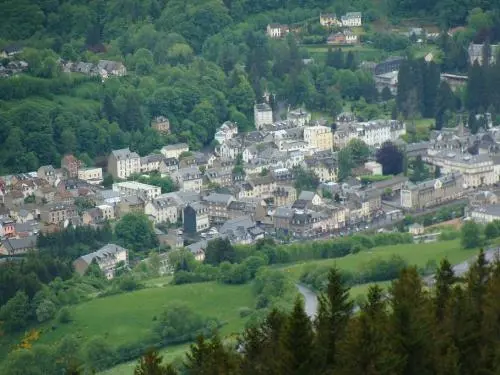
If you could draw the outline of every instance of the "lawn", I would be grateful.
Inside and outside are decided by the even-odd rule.
[[[349,51],[355,52],[358,61],[368,60],[369,61],[379,61],[383,59],[388,56],[388,53],[378,49],[369,46],[361,45],[357,45],[353,46],[331,46],[334,49],[341,48],[344,53],[346,53]],[[323,62],[330,46],[328,45],[324,44],[325,45],[303,45],[308,51],[312,58],[314,58],[319,62]]]
[[[398,255],[407,261],[410,265],[423,266],[430,260],[435,260],[438,264],[445,256],[452,264],[456,264],[473,257],[476,253],[475,251],[462,249],[459,240],[439,242],[422,244],[410,244],[387,246],[362,251],[356,254],[334,259],[329,259],[306,262],[291,265],[283,267],[283,270],[289,274],[295,279],[299,279],[306,268],[317,266],[336,266],[340,269],[353,272],[357,271],[365,264],[373,259],[387,259],[394,255]]]
[[[229,286],[212,282],[208,283],[147,288],[139,291],[102,298],[97,298],[70,308],[73,319],[72,323],[67,325],[58,325],[56,330],[45,332],[40,337],[39,343],[53,343],[68,334],[74,334],[85,340],[91,337],[101,335],[117,346],[139,340],[149,334],[153,325],[153,317],[159,315],[164,307],[170,302],[177,301],[184,302],[195,311],[201,312],[204,316],[217,318],[225,323],[220,332],[225,335],[241,331],[246,319],[239,317],[239,308],[244,307],[254,307],[254,298],[250,284],[241,286]]]

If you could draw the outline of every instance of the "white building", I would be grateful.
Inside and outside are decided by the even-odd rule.
[[[375,121],[347,124],[338,128],[334,135],[334,142],[337,147],[342,148],[348,144],[350,140],[355,139],[355,138],[361,140],[369,146],[376,147],[380,147],[385,141],[397,141],[402,135],[406,134],[406,126],[404,122],[393,120],[373,120]]]
[[[375,85],[378,91],[381,92],[385,87],[389,88],[390,91],[392,95],[396,95],[397,93],[398,79],[398,71],[393,71],[391,72],[385,73],[377,75],[374,76]]]
[[[373,161],[369,161],[364,164],[364,168],[368,170],[373,174],[371,175],[382,175],[382,166],[380,163]]]
[[[318,125],[307,127],[304,128],[304,140],[310,147],[320,151],[325,150],[332,150],[333,146],[333,133],[331,128],[326,126]]]
[[[153,200],[145,204],[145,214],[152,216],[155,224],[166,223],[176,223],[178,219],[178,211],[179,207],[177,203],[172,197],[160,197]]]
[[[358,43],[358,38],[357,34],[353,33],[351,30],[347,29],[343,31],[345,38],[345,43],[348,44],[354,44]]]
[[[160,170],[160,166],[161,164],[164,160],[165,159],[163,155],[159,154],[151,154],[144,157],[141,157],[140,162],[140,167],[141,173],[147,173]]]
[[[174,181],[179,187],[180,191],[189,191],[200,192],[202,187],[202,174],[198,168],[199,167],[189,167],[185,168],[182,168],[176,171],[171,175]]]
[[[345,27],[357,27],[362,25],[362,16],[361,12],[350,12],[345,14],[345,15],[341,17],[342,26]]]
[[[309,124],[311,120],[311,114],[301,108],[297,108],[299,109],[292,110],[288,112],[287,116],[287,120],[295,124],[295,126],[301,127],[305,126]]]
[[[74,267],[76,272],[83,275],[93,261],[95,261],[107,279],[111,279],[114,277],[116,268],[119,263],[123,262],[126,268],[128,265],[128,250],[117,245],[113,244],[107,244],[95,252],[82,256],[73,262]]]
[[[343,26],[340,20],[338,20],[336,14],[332,13],[321,13],[320,16],[320,24],[325,27],[339,26]]]
[[[269,38],[278,39],[284,37],[288,34],[290,30],[288,26],[287,25],[277,24],[268,24],[267,27],[266,32]]]
[[[494,205],[489,205],[472,208],[469,212],[468,216],[475,221],[479,223],[486,224],[491,222],[495,220],[500,220],[500,204],[492,204]]]
[[[254,107],[254,120],[256,129],[260,129],[261,128],[265,125],[269,125],[273,124],[273,112],[271,108],[268,104],[264,103],[260,103],[262,104],[255,104]]]
[[[103,220],[113,220],[115,217],[114,208],[112,205],[106,204],[102,204],[97,206],[96,207],[100,210]]]
[[[222,124],[222,125],[216,132],[214,138],[219,144],[222,144],[233,137],[238,134],[238,128],[236,124],[228,121],[227,121]]]
[[[108,172],[115,178],[126,179],[131,175],[136,173],[140,173],[140,156],[136,152],[132,152],[129,148],[124,148],[126,149],[114,150],[112,152],[108,159]]]
[[[87,168],[82,168],[78,169],[78,179],[83,180],[93,185],[100,184],[103,180],[102,168],[98,167],[91,167]]]
[[[189,146],[185,143],[180,143],[171,145],[164,146],[161,150],[161,154],[167,158],[174,158],[178,159],[180,155],[184,152],[188,152],[189,150]]]
[[[146,184],[134,181],[126,181],[124,182],[114,183],[112,187],[113,190],[120,193],[121,196],[136,196],[140,195],[147,200],[151,200],[161,195],[161,188],[156,186]]]

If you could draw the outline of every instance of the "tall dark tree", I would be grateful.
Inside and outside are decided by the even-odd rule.
[[[236,261],[236,253],[233,247],[228,238],[220,239],[222,238],[218,238],[208,242],[208,245],[206,250],[206,254],[204,262],[208,264],[217,265],[223,262],[228,262],[232,263]]]
[[[148,350],[145,355],[140,358],[138,363],[134,371],[134,375],[176,375],[177,373],[174,368],[170,365],[162,365],[162,358],[157,351],[153,350]]]
[[[383,144],[379,150],[377,150],[376,157],[378,163],[382,164],[383,170],[383,175],[393,174],[393,175],[401,173],[403,170],[403,154],[401,150],[395,145],[392,142],[388,141]]]
[[[446,81],[441,81],[438,91],[436,100],[436,104],[435,123],[436,130],[441,130],[445,123],[446,119],[445,114],[446,116],[447,111],[453,111],[455,108],[455,103],[456,103],[454,95],[449,85]]]
[[[436,110],[436,104],[438,93],[438,89],[440,86],[440,75],[439,66],[433,62],[425,64],[425,72],[423,78],[424,87],[422,100],[424,109],[422,115],[427,118],[431,118],[435,116]]]
[[[482,68],[476,60],[470,69],[469,69],[465,103],[467,108],[471,111],[479,112],[481,108],[484,109],[489,105],[486,89],[488,85],[484,73],[485,71],[483,67]]]

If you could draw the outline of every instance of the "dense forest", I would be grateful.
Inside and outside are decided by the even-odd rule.
[[[301,26],[304,38],[324,40],[327,32],[318,25],[318,14],[323,11],[334,11],[340,14],[349,11],[362,11],[368,40],[380,51],[379,58],[388,57],[391,53],[406,54],[409,47],[408,39],[388,32],[372,32],[370,22],[399,22],[405,17],[421,17],[441,26],[468,25],[467,32],[439,43],[444,53],[442,69],[448,71],[467,71],[465,46],[470,41],[499,40],[499,14],[497,1],[390,1],[379,3],[371,0],[337,1],[333,4],[323,0],[257,1],[241,0],[223,1],[137,0],[118,1],[8,0],[2,2],[0,18],[0,49],[16,42],[24,47],[24,51],[15,57],[29,63],[28,71],[18,76],[0,79],[0,174],[35,170],[41,165],[58,164],[62,154],[73,152],[88,165],[112,149],[129,146],[143,155],[157,150],[167,143],[188,142],[193,149],[211,144],[215,129],[225,120],[235,121],[243,131],[253,127],[253,103],[260,100],[265,92],[272,93],[272,100],[294,106],[302,106],[331,118],[350,106],[363,120],[397,114],[397,108],[390,95],[378,95],[371,74],[358,68],[360,61],[358,54],[332,50],[314,64],[305,65],[302,59],[311,57],[308,51],[293,37],[278,41],[266,38],[265,30],[267,23],[278,22]],[[61,72],[61,61],[82,61],[96,63],[100,58],[123,62],[129,71],[126,77],[107,79],[104,83],[99,79],[78,74],[69,74]],[[168,116],[173,134],[160,136],[149,127],[150,120],[158,115]],[[422,112],[427,116],[434,110],[427,104]],[[481,9],[470,12],[475,6]]]

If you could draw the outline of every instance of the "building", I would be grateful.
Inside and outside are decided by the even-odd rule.
[[[476,188],[485,185],[492,185],[498,182],[500,174],[499,165],[495,163],[490,155],[484,154],[473,155],[447,150],[429,149],[427,155],[421,157],[423,161],[429,164],[440,167],[442,174],[457,172],[463,176],[463,182],[466,187]]]
[[[362,13],[360,12],[349,12],[342,16],[341,18],[341,22],[343,27],[358,27],[362,25]]]
[[[424,226],[418,223],[413,223],[408,227],[409,233],[413,235],[414,236],[416,236],[424,234]]]
[[[132,152],[129,148],[124,148],[126,149],[114,150],[112,151],[108,159],[108,172],[115,178],[123,179],[127,179],[132,174],[140,173],[140,156],[136,152]]]
[[[376,147],[380,147],[385,141],[397,141],[402,135],[406,134],[406,125],[404,122],[396,120],[374,120],[367,122],[361,122],[350,124],[344,124],[338,127],[334,135],[334,143],[337,147],[342,148],[346,146],[351,139],[360,139],[369,146]]]
[[[309,124],[311,120],[311,113],[310,113],[300,108],[297,109],[288,111],[287,116],[287,121],[294,124],[297,127],[303,127]],[[286,129],[289,130],[291,129]]]
[[[358,35],[354,33],[349,29],[347,29],[343,31],[343,33],[345,37],[345,44],[350,45],[357,44],[358,42]]]
[[[215,134],[214,139],[220,144],[221,144],[237,135],[238,133],[238,129],[237,124],[233,123],[229,121],[225,121],[217,130]]]
[[[273,112],[271,108],[268,104],[264,103],[259,103],[261,104],[255,104],[254,107],[254,116],[255,128],[259,130],[260,129],[264,126],[273,124]]]
[[[207,205],[203,203],[199,202],[194,202],[189,204],[184,208],[183,213],[183,227],[185,232],[191,234],[200,232],[209,229],[210,224],[209,219],[209,211]]]
[[[264,231],[258,227],[256,225],[255,221],[249,216],[241,216],[236,218],[228,220],[223,224],[219,231],[219,233],[229,239],[231,243],[244,244],[249,244],[254,242],[260,239],[264,238]]]
[[[0,238],[7,237],[14,237],[16,234],[15,226],[15,222],[12,220],[7,218],[5,219],[0,220]]]
[[[61,167],[66,173],[69,178],[74,178],[78,177],[78,170],[83,167],[83,163],[74,156],[70,154],[64,156],[61,161]]]
[[[307,159],[304,161],[307,168],[314,172],[321,182],[332,182],[337,180],[337,173],[338,167],[337,162],[332,158],[327,159]]]
[[[476,61],[479,65],[483,65],[484,61],[483,60],[486,53],[490,54],[489,55],[489,65],[495,64],[497,55],[500,51],[500,45],[490,45],[490,51],[485,51],[484,44],[478,44],[471,43],[468,48],[469,62],[472,67]]]
[[[21,45],[17,44],[10,44],[12,45],[8,45],[1,50],[0,53],[0,57],[3,58],[7,58],[12,57],[23,52],[23,48],[24,49]]]
[[[486,224],[491,222],[495,220],[500,220],[500,204],[493,204],[491,205],[487,205],[471,208],[468,213],[468,217],[479,223]]]
[[[96,208],[100,210],[102,219],[106,221],[109,220],[113,220],[115,217],[114,207],[112,205],[104,204],[100,204],[102,205],[97,205]]]
[[[164,116],[156,116],[151,122],[151,128],[162,134],[169,134],[170,132],[170,124],[169,119]]]
[[[103,181],[103,177],[102,168],[98,167],[91,167],[87,168],[82,168],[78,170],[78,179],[88,182],[90,184],[95,185],[99,184]]]
[[[171,197],[161,196],[146,203],[144,210],[145,214],[152,217],[155,224],[166,223],[175,224],[178,220],[179,206],[177,202]]]
[[[179,162],[177,158],[164,158],[160,161],[159,166],[159,172],[161,173],[162,177],[165,175],[169,175],[178,170],[179,168]]]
[[[162,154],[151,154],[140,158],[140,169],[141,173],[149,173],[155,171],[160,171],[161,165],[165,158]]]
[[[41,166],[37,171],[37,177],[45,180],[51,185],[55,185],[59,178],[54,167],[51,165],[47,165],[45,166]]]
[[[387,73],[395,71],[399,71],[400,64],[406,59],[400,56],[393,56],[379,63],[363,62],[359,66],[369,71],[374,75],[378,75]]]
[[[40,219],[44,222],[48,224],[57,224],[64,223],[65,221],[75,217],[77,215],[77,211],[75,206],[71,204],[51,203],[53,204],[48,204],[42,207],[40,211]]]
[[[114,183],[111,188],[122,196],[142,196],[147,200],[151,200],[161,195],[161,188],[157,186],[150,185],[134,181],[126,181],[124,182]]]
[[[36,251],[37,235],[31,235],[26,237],[20,238],[7,238],[1,241],[0,246],[0,254],[4,255],[13,256],[18,255],[25,254],[31,251]]]
[[[290,31],[290,29],[288,25],[276,24],[268,24],[266,29],[266,33],[270,38],[277,39],[285,37]]]
[[[333,146],[333,133],[331,128],[326,126],[318,125],[307,127],[304,128],[304,140],[310,147],[320,151],[327,150],[332,150]]]
[[[346,44],[346,38],[344,33],[342,32],[338,32],[336,33],[330,34],[327,39],[327,44],[332,45],[342,45]]]
[[[463,87],[467,84],[468,80],[468,76],[466,75],[461,75],[446,73],[441,73],[440,76],[441,81],[443,81],[447,82],[453,92],[457,90],[457,88]]]
[[[464,192],[463,185],[463,176],[459,173],[451,173],[434,180],[426,181],[415,184],[411,183],[406,184],[401,191],[401,207],[408,209],[423,209],[457,199],[461,198]]]
[[[191,191],[200,192],[202,187],[203,179],[202,181],[203,176],[198,167],[189,167],[185,168],[181,168],[173,173],[172,174],[172,178],[179,187],[180,191]]]
[[[373,161],[369,161],[364,164],[364,168],[370,170],[371,174],[374,175],[382,175],[382,166],[380,163]]]
[[[384,88],[388,88],[393,96],[397,94],[398,80],[398,71],[392,71],[390,72],[377,75],[374,76],[375,85],[378,91],[381,92]]]
[[[342,25],[341,21],[337,19],[337,17],[335,13],[320,13],[320,24],[325,27],[343,26]]]
[[[103,60],[99,60],[97,66],[99,73],[102,78],[107,78],[110,76],[115,76],[119,77],[124,76],[128,73],[127,72],[126,68],[123,63],[117,61]]]
[[[142,197],[136,196],[125,196],[120,199],[119,203],[117,203],[116,208],[116,215],[120,218],[129,213],[144,213],[145,205],[145,201]]]
[[[288,185],[278,185],[276,189],[273,193],[274,207],[287,207],[292,205],[297,198],[297,192],[294,186]]]
[[[107,244],[95,252],[82,256],[73,262],[74,268],[80,275],[84,275],[90,265],[95,261],[108,280],[114,277],[116,269],[121,261],[124,267],[128,267],[128,250],[117,245],[113,244]]]
[[[203,201],[208,208],[208,212],[210,223],[215,224],[222,224],[228,220],[229,218],[228,208],[231,202],[235,200],[233,196],[229,194],[212,193],[207,196],[203,197]]]
[[[165,158],[174,158],[179,159],[180,155],[185,152],[189,152],[189,148],[188,144],[184,143],[179,143],[177,144],[167,145],[163,147],[162,146],[161,153]]]

